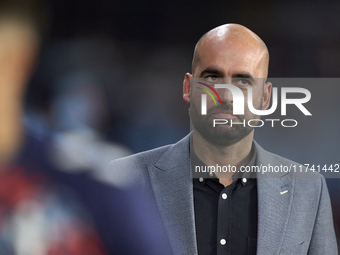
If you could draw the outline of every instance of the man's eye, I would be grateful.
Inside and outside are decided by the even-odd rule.
[[[240,79],[236,81],[236,84],[240,86],[247,86],[251,84],[249,81],[250,80],[244,79]]]
[[[209,82],[216,82],[220,79],[218,77],[214,75],[210,75],[210,76],[205,77],[206,81]]]

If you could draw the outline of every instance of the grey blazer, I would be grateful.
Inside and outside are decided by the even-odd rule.
[[[318,173],[301,174],[292,172],[288,173],[277,172],[271,175],[265,175],[258,179],[258,229],[257,254],[264,255],[298,255],[302,254],[319,255],[338,255],[329,196],[324,178]],[[149,198],[154,207],[153,213],[162,225],[172,248],[173,254],[190,255],[197,254],[194,213],[193,194],[193,185],[190,176],[189,135],[173,145],[166,146],[113,161],[110,165],[109,170],[113,182],[124,179],[130,182],[123,184],[127,187],[131,184]],[[257,165],[285,165],[289,166],[296,163],[266,151],[254,141],[257,152]]]

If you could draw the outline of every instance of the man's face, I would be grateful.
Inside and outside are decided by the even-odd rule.
[[[269,102],[271,85],[265,83],[265,77],[267,74],[266,66],[263,62],[263,50],[252,44],[231,40],[227,43],[222,41],[209,41],[201,44],[199,48],[199,60],[193,75],[190,80],[190,117],[195,130],[199,132],[203,138],[211,143],[222,146],[228,146],[236,143],[253,132],[254,127],[248,126],[248,120],[253,119],[259,119],[259,116],[251,113],[248,107],[248,88],[251,87],[253,94],[253,106],[257,109],[267,109]],[[215,95],[217,106],[211,97],[207,95],[207,115],[201,115],[201,94],[208,94],[200,88],[208,88],[200,83],[203,83],[214,87],[214,84],[231,84],[236,86],[243,92],[245,104],[244,109],[244,115],[233,115],[233,98],[231,92],[227,89],[215,89],[221,98],[222,106]],[[213,127],[213,119],[228,119],[228,125],[217,125]],[[230,126],[230,121],[242,124],[234,124]],[[253,121],[251,125],[257,125]],[[242,122],[245,120],[245,127]]]

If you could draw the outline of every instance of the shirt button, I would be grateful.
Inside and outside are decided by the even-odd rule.
[[[225,239],[221,239],[220,242],[221,245],[225,245],[226,244],[226,240]]]
[[[223,199],[227,199],[227,194],[225,193],[223,193],[222,196]],[[223,238],[222,240],[224,240]]]
[[[210,177],[213,177],[214,175],[214,173],[213,172],[209,172]]]
[[[204,180],[203,176],[202,178],[201,176],[199,179],[200,182],[203,182]]]
[[[243,183],[246,183],[248,181],[246,180],[248,179],[244,178],[242,179]]]

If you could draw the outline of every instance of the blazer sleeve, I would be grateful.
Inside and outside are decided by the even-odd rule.
[[[321,179],[321,192],[319,200],[319,204],[317,213],[313,232],[309,248],[308,255],[338,255],[337,241],[336,240],[334,229],[332,213],[330,199],[326,183],[323,176]]]

